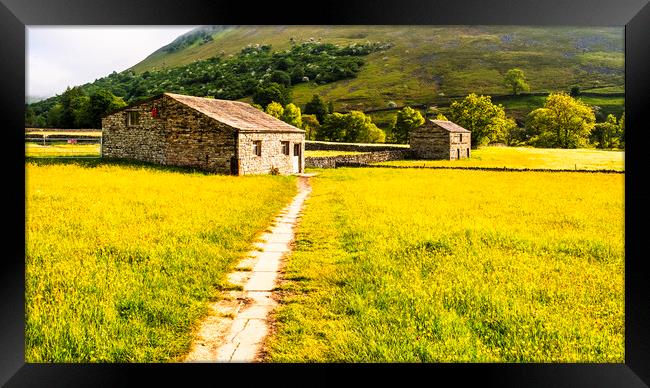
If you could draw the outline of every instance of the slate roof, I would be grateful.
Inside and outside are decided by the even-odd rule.
[[[286,132],[305,133],[305,131],[284,122],[246,103],[237,101],[204,98],[170,93],[163,94],[218,121],[237,129],[242,132]]]
[[[429,120],[433,123],[449,132],[464,133],[470,133],[472,132],[450,121],[442,120]]]

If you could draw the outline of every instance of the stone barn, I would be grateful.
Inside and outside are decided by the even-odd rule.
[[[305,131],[275,118],[244,102],[195,97],[169,93],[163,94],[134,104],[111,113],[102,118],[102,157],[121,158],[155,163],[165,165],[191,167],[211,172],[236,175],[276,173],[285,174],[299,173],[304,171],[304,151]]]
[[[425,124],[409,133],[409,142],[411,150],[415,157],[423,159],[441,159],[454,160],[470,157],[471,139],[471,132],[468,130],[452,122],[443,120],[428,120]]]

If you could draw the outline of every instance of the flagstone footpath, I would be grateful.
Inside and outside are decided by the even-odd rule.
[[[269,331],[268,315],[278,304],[273,298],[273,291],[283,261],[291,250],[291,244],[294,238],[294,230],[305,200],[311,192],[309,177],[316,174],[298,174],[298,192],[289,206],[283,209],[275,220],[270,231],[260,235],[260,242],[255,243],[256,250],[252,251],[237,265],[236,270],[228,275],[229,281],[234,284],[243,286],[243,290],[225,292],[222,299],[210,305],[210,311],[207,317],[202,323],[190,352],[185,359],[186,362],[252,362],[259,361],[259,354],[264,340]]]

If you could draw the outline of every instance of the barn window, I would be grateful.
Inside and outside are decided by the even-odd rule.
[[[471,149],[467,148],[467,156],[469,159],[470,155],[470,150]]]
[[[136,111],[127,111],[127,126],[136,126],[138,123],[139,117],[139,113]]]
[[[463,137],[462,133],[460,134],[459,135],[459,140],[462,144],[463,138]]]
[[[290,142],[288,141],[281,141],[282,148],[282,152],[283,154],[288,156],[289,155],[290,147]]]
[[[261,156],[261,152],[262,142],[259,140],[255,141],[253,141],[253,154],[259,156]]]

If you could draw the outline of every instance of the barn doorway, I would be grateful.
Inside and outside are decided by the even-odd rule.
[[[457,159],[460,159],[460,150],[458,147],[457,152]]]
[[[300,173],[300,162],[301,158],[302,148],[300,143],[296,143],[294,144],[293,161],[293,173]]]
[[[230,171],[231,175],[239,175],[239,159],[235,157],[232,157],[230,160]]]

